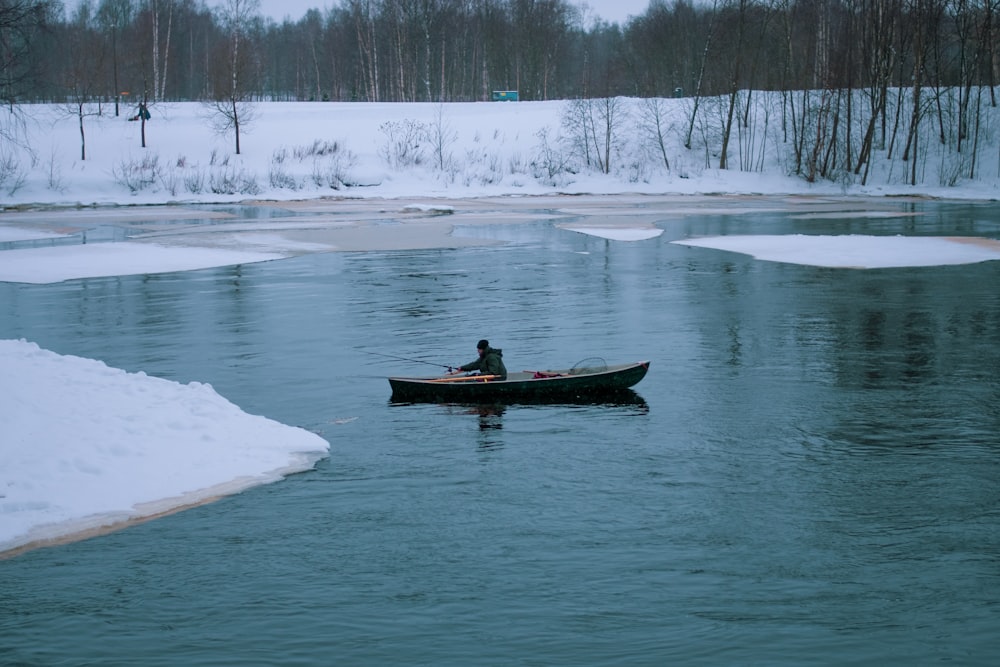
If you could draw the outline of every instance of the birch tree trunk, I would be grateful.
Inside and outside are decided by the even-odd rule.
[[[173,4],[168,5],[167,29],[163,55],[163,62],[158,99],[162,100],[165,98],[167,74],[169,62],[169,57],[172,28]]]
[[[685,138],[684,147],[690,150],[692,142],[693,131],[698,112],[704,78],[708,57],[711,50],[715,26],[715,20],[718,13],[718,0],[713,0],[712,8],[710,14],[711,20],[704,48],[702,54],[698,77],[693,99],[693,106],[689,120],[688,129]]]
[[[155,100],[159,89],[160,73],[159,42],[159,0],[151,0],[150,6],[152,33],[152,50],[153,84],[152,88],[154,101]]]

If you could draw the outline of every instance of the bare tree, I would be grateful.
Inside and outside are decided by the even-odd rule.
[[[52,0],[1,0],[0,5],[0,100],[12,110],[14,106],[24,94],[28,93],[37,82],[36,68],[42,60],[41,55],[35,51],[37,39],[51,21],[56,10],[56,3]]]
[[[36,69],[41,60],[36,41],[43,34],[51,20],[56,4],[47,0],[0,0],[0,103],[6,107],[0,111],[0,188],[11,195],[24,184],[25,176],[24,168],[18,157],[18,148],[26,152],[33,164],[36,158],[27,140],[27,117],[18,104],[22,97],[30,94],[37,84]]]
[[[163,99],[165,95],[165,88],[169,58],[174,10],[174,0],[145,0],[149,19],[149,44],[152,67],[152,96],[154,101]]]
[[[380,101],[379,88],[379,43],[376,38],[375,21],[375,3],[371,0],[346,0],[351,19],[354,23],[356,43],[359,50],[360,77],[365,96],[369,102]]]
[[[97,17],[100,26],[110,37],[110,54],[112,70],[112,83],[116,117],[120,116],[120,96],[121,90],[119,78],[119,44],[124,31],[132,21],[134,7],[131,0],[101,0],[98,10]]]
[[[578,153],[584,164],[589,167],[593,161],[591,157],[592,147],[589,139],[591,132],[590,126],[592,122],[591,108],[593,101],[589,99],[579,99],[568,102],[562,113],[561,124],[566,131],[567,141],[571,146],[574,152]],[[545,145],[548,145],[547,136],[543,137]]]
[[[916,185],[918,162],[917,156],[920,123],[923,118],[925,110],[922,94],[927,76],[927,62],[932,53],[934,40],[937,36],[944,8],[944,4],[938,0],[912,0],[911,8],[913,13],[910,18],[915,23],[914,30],[912,81],[910,122],[905,146],[902,157],[905,162],[912,158],[910,184]]]
[[[870,168],[872,151],[875,144],[876,132],[880,119],[882,131],[879,144],[884,148],[886,113],[890,86],[897,56],[893,38],[899,17],[897,0],[890,3],[879,0],[860,0],[859,13],[866,18],[860,22],[862,47],[861,52],[863,73],[868,85],[863,89],[868,101],[868,118],[854,172],[856,176],[864,171],[861,183],[866,185]]]
[[[428,135],[435,157],[438,170],[444,172],[450,166],[452,159],[450,148],[458,138],[457,132],[445,117],[443,104],[438,104],[432,121],[428,126]]]
[[[739,93],[745,52],[745,39],[749,26],[749,16],[752,0],[733,0],[735,5],[736,35],[735,45],[729,73],[728,108],[725,120],[719,160],[719,169],[728,169],[729,145]]]
[[[596,111],[597,121],[590,126],[594,131],[594,142],[598,149],[599,163],[604,173],[610,173],[612,166],[612,151],[617,148],[622,126],[627,119],[628,114],[621,97],[606,97],[596,101]]]
[[[69,48],[75,55],[72,66],[68,71],[68,79],[65,84],[66,90],[66,112],[77,118],[81,142],[80,160],[85,161],[87,157],[86,147],[85,118],[100,115],[99,95],[95,94],[98,89],[105,53],[92,11],[92,7],[88,1],[78,5],[73,17],[72,29],[66,37],[70,42]]]
[[[627,119],[627,113],[622,98],[612,97],[573,100],[563,112],[562,122],[577,150],[581,152],[586,163],[591,165],[591,155],[598,168],[605,174],[610,173],[612,166],[612,155],[618,144],[622,128]]]
[[[40,38],[45,34],[57,8],[61,11],[61,6],[53,0],[0,0],[0,102],[5,108],[0,111],[0,188],[11,195],[24,184],[25,176],[24,167],[18,156],[19,150],[29,157],[31,163],[35,162],[36,156],[27,139],[27,117],[19,103],[23,98],[32,94],[37,87],[38,81],[37,69],[42,61],[39,45]]]
[[[643,98],[640,103],[640,131],[651,140],[663,161],[665,169],[670,170],[670,164],[666,150],[666,134],[669,129],[666,113],[666,107],[663,98]]]
[[[227,0],[220,10],[220,19],[228,34],[228,44],[218,72],[219,78],[213,101],[210,105],[215,129],[220,133],[234,132],[235,139],[235,153],[240,154],[241,128],[246,129],[254,119],[255,107],[252,101],[250,54],[246,38],[259,11],[259,0]]]
[[[692,137],[697,116],[703,88],[708,58],[712,48],[712,43],[715,31],[716,19],[717,14],[718,0],[713,0],[712,9],[710,13],[711,17],[711,21],[705,41],[704,48],[702,51],[700,64],[694,92],[692,110],[689,119],[688,130],[686,134],[684,144],[685,148],[690,149],[692,144]]]

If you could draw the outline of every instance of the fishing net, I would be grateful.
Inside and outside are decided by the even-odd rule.
[[[597,373],[607,371],[608,367],[605,360],[600,357],[589,357],[578,362],[570,369],[569,374],[574,375]]]

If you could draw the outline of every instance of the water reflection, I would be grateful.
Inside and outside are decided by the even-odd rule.
[[[507,407],[514,406],[587,406],[630,407],[635,408],[637,413],[649,412],[649,406],[646,400],[634,390],[630,389],[608,390],[599,394],[588,394],[573,396],[562,394],[528,397],[520,396],[515,399],[498,400],[493,398],[482,402],[442,402],[432,399],[424,400],[401,399],[390,397],[389,404],[393,406],[408,406],[426,404],[436,404],[443,407],[464,409],[469,414],[478,414],[482,415],[497,411],[501,416]]]
[[[479,428],[482,430],[498,430],[503,428],[502,416],[506,410],[505,404],[483,404],[485,405],[470,406],[470,412],[478,415],[479,419]]]

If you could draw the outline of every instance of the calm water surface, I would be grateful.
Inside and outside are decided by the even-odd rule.
[[[205,381],[245,410],[317,431],[331,442],[330,456],[309,473],[117,533],[0,561],[0,665],[299,665],[420,664],[443,665],[995,664],[1000,638],[1000,261],[957,267],[853,271],[762,262],[741,255],[669,244],[688,235],[755,233],[948,234],[1000,237],[1000,206],[926,203],[920,217],[801,220],[779,212],[748,216],[709,215],[662,221],[663,237],[635,243],[612,242],[556,229],[546,222],[459,231],[507,240],[504,246],[476,249],[316,255],[270,263],[186,273],[80,280],[44,286],[0,284],[0,338],[27,338],[47,348],[182,382]],[[567,367],[594,355],[613,363],[651,359],[636,404],[473,407],[391,404],[385,375],[434,373],[430,366],[391,360],[372,352],[443,364],[467,363],[482,336],[504,349],[507,368]]]

